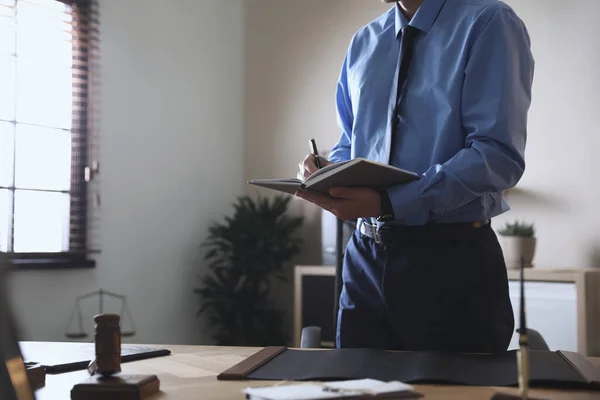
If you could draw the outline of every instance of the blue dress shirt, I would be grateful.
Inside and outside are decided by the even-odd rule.
[[[469,222],[487,220],[510,209],[503,198],[503,191],[516,185],[525,170],[524,154],[527,134],[527,114],[530,105],[534,66],[528,33],[523,23],[509,6],[497,0],[425,0],[410,22],[396,6],[360,30],[353,36],[344,60],[337,87],[336,102],[341,135],[330,154],[330,161],[337,162],[360,157],[391,164],[420,174],[420,180],[390,188],[388,191],[398,224],[421,225],[430,222]],[[390,119],[395,105],[402,29],[407,23],[418,29],[411,66],[402,94],[397,134],[392,148]]]

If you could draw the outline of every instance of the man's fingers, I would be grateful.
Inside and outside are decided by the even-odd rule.
[[[329,196],[318,193],[302,191],[301,189],[296,192],[296,196],[300,197],[312,203],[329,212],[338,218],[345,219],[344,214],[345,210],[344,205],[344,200],[336,199]]]
[[[355,197],[355,192],[356,191],[351,188],[341,187],[335,187],[330,190],[330,195],[337,198],[350,199]]]
[[[317,171],[317,168],[315,163],[314,156],[309,154],[305,158],[303,162],[303,166],[305,170],[309,173],[309,175]]]
[[[305,180],[313,174],[318,171],[314,154],[308,154],[303,161],[298,164],[299,170],[297,177],[299,179]],[[328,160],[324,158],[319,156],[319,160],[321,164],[321,166],[325,166],[331,164]]]
[[[327,210],[332,209],[339,200],[333,199],[332,197],[319,193],[299,190],[296,193],[297,196],[314,203]]]
[[[299,171],[296,177],[301,180],[305,180],[311,175],[307,170],[303,169],[300,171]]]
[[[304,199],[309,200],[320,202],[323,202],[331,198],[329,197],[319,193],[309,191],[297,190],[296,195]]]

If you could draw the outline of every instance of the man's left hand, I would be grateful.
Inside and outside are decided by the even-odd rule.
[[[352,220],[360,218],[375,217],[381,215],[381,202],[380,195],[376,190],[369,188],[355,188],[340,187],[331,189],[330,196],[314,192],[306,191],[297,191],[296,195],[319,206],[320,207],[330,212],[338,218],[345,220]]]

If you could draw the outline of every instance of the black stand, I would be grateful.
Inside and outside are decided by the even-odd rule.
[[[523,400],[522,396],[518,394],[500,393],[495,393],[491,398],[491,400]],[[525,400],[548,400],[546,399],[536,398],[528,396]]]
[[[528,333],[526,319],[525,303],[524,276],[524,259],[522,255],[520,265],[520,323],[518,331],[519,333],[519,352],[517,353],[517,357],[519,381],[519,388],[521,393],[517,394],[499,393],[494,394],[491,399],[494,400],[510,400],[514,399],[531,400],[542,400],[529,397],[528,392],[530,384],[530,355]]]
[[[333,322],[334,320],[333,332],[337,332],[337,323],[339,307],[339,299],[341,294],[342,278],[342,270],[344,254],[343,231],[344,225],[344,221],[338,218],[337,220],[336,237],[336,263],[335,286],[334,311]]]

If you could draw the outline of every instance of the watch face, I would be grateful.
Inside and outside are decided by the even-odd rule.
[[[377,218],[378,223],[379,222],[388,222],[393,220],[395,218],[391,215],[383,215]]]

